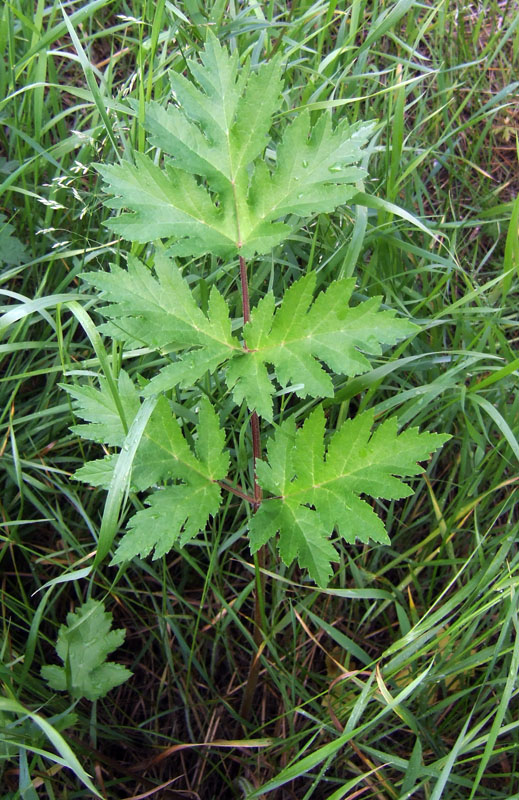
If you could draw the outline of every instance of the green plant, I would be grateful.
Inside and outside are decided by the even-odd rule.
[[[475,16],[460,2],[441,5],[300,3],[135,3],[129,16],[125,3],[64,4],[84,51],[78,63],[58,3],[39,4],[35,14],[21,1],[4,5],[0,17],[2,48],[2,208],[26,247],[30,263],[2,270],[7,328],[3,330],[2,421],[2,693],[19,698],[21,726],[31,708],[51,722],[69,703],[67,695],[50,690],[39,676],[67,609],[76,606],[80,592],[110,597],[110,608],[132,635],[120,660],[139,666],[133,679],[95,705],[80,701],[69,743],[90,775],[99,752],[130,765],[173,745],[231,736],[238,721],[237,696],[255,649],[249,631],[254,577],[244,528],[247,505],[232,495],[209,526],[181,553],[94,572],[86,579],[57,583],[43,614],[35,591],[50,579],[72,577],[71,562],[89,565],[106,494],[69,479],[72,471],[104,450],[69,433],[70,408],[57,382],[65,367],[68,382],[93,382],[100,363],[78,319],[54,307],[77,294],[79,272],[124,262],[102,226],[106,217],[89,163],[116,161],[121,139],[144,153],[145,131],[128,113],[128,98],[165,102],[169,70],[184,71],[184,58],[195,58],[207,24],[242,60],[250,54],[253,64],[278,51],[285,59],[282,114],[274,119],[273,137],[283,130],[288,110],[308,104],[314,121],[320,108],[338,118],[383,120],[369,144],[369,185],[373,203],[391,200],[438,235],[434,240],[396,210],[374,210],[357,197],[332,213],[314,217],[273,254],[255,259],[249,276],[253,298],[270,288],[278,299],[301,273],[315,270],[319,291],[338,275],[357,277],[353,303],[377,293],[403,316],[426,322],[421,332],[371,360],[375,369],[352,379],[334,376],[335,397],[323,403],[330,437],[345,417],[370,407],[379,422],[394,412],[401,426],[455,433],[407,500],[373,503],[386,523],[392,546],[342,546],[332,585],[324,592],[272,560],[262,616],[261,682],[248,735],[275,737],[270,746],[232,751],[212,746],[182,750],[181,775],[174,786],[208,798],[231,797],[236,770],[254,786],[276,781],[267,798],[345,796],[360,791],[387,796],[435,793],[450,800],[471,794],[506,799],[515,792],[519,731],[505,684],[513,678],[517,568],[517,369],[515,345],[517,276],[506,269],[503,253],[517,187],[515,149],[504,144],[498,128],[517,95],[517,14],[486,2]],[[19,796],[32,778],[40,795],[91,797],[72,770],[59,768],[40,740],[7,727],[18,753],[27,748],[27,762],[13,754],[0,781],[6,795]],[[197,391],[209,388],[226,424],[226,445],[246,487],[247,409],[234,406],[217,385],[218,374],[167,395],[187,438],[194,429]],[[233,266],[209,257],[178,261],[201,308],[206,309],[205,286],[216,282],[236,318],[240,313]],[[108,798],[144,793],[164,782],[163,762],[123,776],[110,761],[100,761]],[[166,360],[141,348],[120,349],[115,341],[108,362],[117,377],[120,362],[139,387],[138,373],[151,377]],[[332,703],[346,737],[331,723],[327,691],[340,670],[325,669],[326,651],[349,671],[358,666],[367,671],[333,684]],[[299,424],[309,401],[290,394],[274,398],[276,423],[289,411]],[[133,245],[132,251],[152,266],[151,248]],[[141,508],[139,495],[130,494],[125,515]],[[374,668],[394,699],[384,702]],[[84,306],[97,322],[98,297]],[[330,759],[329,750],[315,751],[331,741],[340,747]],[[107,139],[101,109],[116,135]],[[262,421],[265,441],[273,429]],[[448,647],[438,628],[448,628]],[[513,274],[509,290],[501,278]]]
[[[154,551],[154,558],[167,554],[175,545],[184,546],[217,515],[226,491],[248,504],[250,550],[256,557],[257,584],[254,639],[261,645],[265,545],[276,537],[281,560],[288,566],[295,560],[319,586],[326,586],[339,555],[331,537],[334,530],[346,541],[390,543],[384,524],[362,494],[394,500],[413,493],[401,480],[424,471],[419,464],[450,437],[411,430],[398,434],[396,419],[388,419],[373,431],[373,413],[367,412],[345,422],[325,446],[326,417],[320,404],[295,420],[285,394],[313,400],[334,396],[333,373],[352,376],[371,370],[366,354],[382,354],[382,348],[418,331],[417,326],[380,307],[381,297],[350,305],[355,279],[335,280],[315,298],[316,270],[299,277],[279,299],[267,290],[251,310],[247,259],[261,256],[282,244],[310,214],[331,211],[354,196],[365,172],[357,166],[374,125],[342,121],[333,128],[329,114],[321,115],[313,125],[308,111],[298,114],[285,129],[277,146],[267,148],[273,114],[280,109],[281,61],[277,58],[255,71],[242,66],[209,33],[200,62],[189,62],[191,80],[173,72],[171,79],[174,103],[165,109],[156,103],[148,104],[144,123],[151,143],[167,154],[161,166],[154,157],[135,152],[133,162],[97,166],[112,197],[105,205],[127,211],[107,223],[110,228],[130,240],[144,244],[156,241],[146,263],[130,255],[126,270],[113,263],[110,273],[84,273],[84,280],[103,292],[105,324],[100,330],[131,347],[136,345],[157,351],[170,362],[137,387],[122,368],[116,382],[108,370],[99,386],[69,387],[77,414],[87,422],[72,429],[82,436],[122,450],[79,468],[76,478],[111,490],[127,481],[134,491],[152,490],[142,508],[131,519],[111,563],[118,564]],[[177,259],[198,259],[209,254],[239,265],[242,317],[233,321],[230,306],[213,280],[203,309]],[[250,487],[239,485],[226,441],[233,405],[246,406],[251,426]],[[194,401],[195,427],[181,424],[170,403],[177,388],[196,387]],[[95,565],[112,545],[117,507],[109,498],[111,524],[103,524]],[[258,660],[252,664],[240,711],[248,717],[258,674]],[[274,427],[263,451],[261,419]],[[284,399],[282,415],[273,402],[280,385]]]
[[[355,184],[365,173],[355,165],[374,126],[341,121],[333,130],[329,114],[322,114],[314,125],[305,110],[288,125],[274,153],[265,154],[273,115],[279,108],[281,63],[277,58],[254,72],[236,62],[210,33],[200,63],[190,61],[189,68],[198,84],[174,72],[170,78],[175,102],[166,109],[155,103],[148,104],[145,125],[152,143],[170,156],[161,168],[151,156],[135,153],[135,163],[97,167],[113,197],[105,205],[131,210],[108,221],[108,227],[130,240],[143,243],[167,237],[166,248],[157,243],[153,270],[133,256],[125,269],[113,264],[110,273],[86,273],[83,279],[104,292],[104,315],[112,321],[103,330],[130,345],[138,343],[168,356],[170,363],[139,390],[122,370],[117,385],[103,378],[100,387],[69,387],[77,415],[89,422],[74,429],[79,435],[123,448],[140,405],[139,393],[147,397],[194,385],[208,374],[225,383],[236,405],[244,402],[251,413],[253,477],[251,490],[235,486],[225,445],[225,421],[210,398],[211,384],[199,389],[197,427],[187,435],[195,444],[190,447],[164,393],[157,400],[134,456],[131,486],[138,491],[154,488],[147,501],[149,507],[132,517],[112,563],[124,562],[137,555],[164,555],[178,542],[184,546],[219,510],[222,488],[246,501],[254,513],[248,526],[253,553],[279,533],[279,554],[288,566],[295,558],[317,584],[326,585],[337,553],[329,538],[335,528],[346,541],[390,541],[381,520],[360,494],[393,499],[408,496],[412,491],[397,478],[414,476],[423,470],[416,463],[426,458],[449,437],[410,430],[398,435],[396,421],[387,421],[372,434],[373,415],[366,413],[344,424],[330,441],[325,461],[325,415],[319,405],[299,430],[292,416],[277,422],[264,459],[260,436],[260,417],[273,424],[276,386],[269,364],[282,390],[313,399],[334,396],[333,379],[320,362],[341,375],[353,376],[371,369],[365,354],[381,354],[381,348],[417,331],[415,324],[379,309],[380,297],[350,307],[353,279],[336,280],[314,299],[316,272],[307,273],[290,287],[280,302],[268,291],[251,311],[246,258],[264,254],[283,242],[310,214],[330,211],[356,194]],[[209,253],[239,261],[243,316],[243,341],[236,335],[228,303],[213,283],[204,312],[174,258],[197,258]],[[89,483],[109,487],[118,457],[111,454],[80,469],[75,476]]]
[[[106,661],[107,655],[121,645],[125,637],[125,629],[110,630],[112,621],[112,614],[105,611],[101,602],[90,599],[74,612],[67,613],[67,624],[62,625],[59,630],[56,651],[65,666],[47,665],[42,667],[41,673],[51,688],[60,691],[68,691],[71,696],[78,699],[84,697],[93,701],[105,696],[110,690],[124,682],[131,676],[131,672],[122,665]]]

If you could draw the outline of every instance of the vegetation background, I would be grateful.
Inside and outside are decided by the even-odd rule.
[[[412,0],[268,3],[186,0],[59,2],[12,0],[0,9],[0,242],[2,317],[0,550],[2,623],[0,671],[0,792],[4,800],[93,797],[77,767],[85,768],[106,800],[135,797],[366,800],[519,798],[519,564],[516,495],[519,472],[518,318],[519,223],[518,124],[519,7],[516,1]],[[278,254],[285,269],[273,273],[269,257],[256,264],[258,281],[275,274],[277,296],[307,264],[319,270],[322,285],[339,275],[356,275],[360,296],[383,294],[385,303],[422,322],[422,332],[379,362],[370,374],[343,382],[330,409],[330,425],[337,426],[352,411],[372,407],[380,418],[392,410],[400,421],[453,435],[408,500],[380,507],[392,539],[392,547],[347,547],[329,590],[316,590],[295,571],[279,571],[273,556],[266,614],[272,634],[260,654],[260,681],[251,720],[239,720],[240,699],[254,652],[251,617],[254,580],[238,500],[196,544],[159,562],[136,562],[113,584],[115,570],[105,567],[88,580],[66,580],[70,572],[90,564],[105,496],[70,479],[90,453],[68,427],[76,421],[61,385],[97,373],[98,361],[86,332],[66,307],[77,296],[96,322],[96,300],[77,279],[83,269],[103,269],[130,246],[109,238],[93,161],[113,162],[117,150],[145,148],[144,132],[126,101],[166,100],[169,69],[184,70],[186,58],[200,51],[208,25],[226,45],[256,63],[280,51],[286,59],[285,110],[303,106],[381,123],[368,153],[370,208],[355,206],[316,218]],[[48,689],[39,668],[55,661],[54,644],[65,615],[91,594],[104,602],[127,637],[115,658],[133,671],[133,678],[97,702],[75,702]],[[137,351],[124,354],[124,369],[136,373],[147,355]],[[236,416],[236,452],[247,435],[247,418]],[[225,291],[240,302],[234,275],[230,270]],[[115,344],[110,356],[120,366],[122,355]],[[69,16],[76,37],[68,31],[61,9]],[[39,728],[28,711],[51,724]]]

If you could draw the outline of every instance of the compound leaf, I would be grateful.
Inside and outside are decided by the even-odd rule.
[[[378,355],[382,353],[381,344],[392,344],[418,330],[417,326],[404,319],[396,318],[394,311],[378,311],[382,298],[372,298],[354,307],[349,304],[355,281],[347,278],[333,283],[313,301],[316,273],[309,273],[293,284],[285,294],[277,311],[273,295],[267,294],[252,312],[250,322],[243,328],[247,351],[235,351],[227,369],[227,382],[238,404],[244,399],[249,407],[268,419],[272,420],[272,397],[275,387],[268,374],[266,364],[273,365],[278,382],[284,387],[292,383],[300,386],[294,390],[299,396],[326,397],[333,396],[333,384],[330,376],[318,362],[323,362],[335,373],[352,376],[368,371],[372,367],[363,353]]]
[[[104,611],[104,605],[100,602],[90,599],[76,611],[67,614],[67,623],[60,626],[56,648],[56,652],[65,666],[48,665],[41,668],[41,674],[53,689],[60,691],[68,690],[73,697],[80,698],[85,697],[92,701],[105,696],[110,690],[126,681],[133,674],[121,664],[106,661],[106,656],[121,645],[125,637],[125,629],[111,630],[112,614]]]
[[[113,265],[110,273],[86,273],[85,280],[103,291],[110,304],[103,309],[118,337],[132,343],[138,342],[154,349],[178,353],[175,360],[160,371],[141,392],[146,396],[178,386],[189,388],[207,372],[226,367],[225,379],[238,405],[245,399],[248,406],[267,419],[272,420],[272,397],[277,389],[266,367],[272,364],[277,379],[283,388],[295,383],[298,396],[325,397],[333,396],[333,384],[329,373],[321,366],[321,362],[338,374],[352,376],[368,371],[372,366],[364,354],[381,355],[383,345],[390,345],[418,330],[417,326],[405,319],[396,317],[394,311],[379,311],[381,297],[372,298],[356,306],[349,305],[354,285],[354,279],[335,281],[314,299],[315,273],[303,276],[289,288],[277,310],[271,292],[258,303],[244,329],[245,349],[232,333],[228,305],[214,286],[210,293],[207,315],[200,309],[190,288],[174,262],[163,254],[156,259],[156,278],[135,258],[129,258],[128,271]],[[77,426],[75,430],[98,440],[102,439],[103,428]],[[117,411],[107,390],[106,400],[112,417]],[[95,390],[71,390],[79,400]],[[122,428],[114,425],[114,434],[121,438]],[[132,408],[136,403],[136,396],[132,396]],[[115,424],[107,418],[105,425]]]
[[[128,560],[137,555],[144,557],[154,548],[154,558],[164,555],[179,541],[182,546],[196,535],[205,527],[210,516],[216,515],[220,506],[221,494],[217,481],[225,477],[229,463],[228,453],[223,452],[225,440],[215,412],[207,399],[201,400],[195,447],[195,453],[191,450],[176,420],[171,414],[164,398],[159,398],[159,414],[152,418],[144,434],[144,443],[137,453],[142,471],[147,469],[147,483],[169,477],[183,482],[157,490],[149,499],[149,508],[138,512],[129,520],[127,533],[123,537],[111,564],[115,564]]]
[[[328,112],[316,119],[307,111],[294,116],[277,142],[269,139],[273,116],[282,110],[281,59],[254,68],[249,61],[240,66],[237,51],[230,55],[210,31],[199,60],[187,62],[188,76],[171,73],[172,102],[165,108],[156,101],[145,105],[145,122],[149,143],[161,151],[153,157],[136,152],[133,163],[97,167],[105,181],[109,207],[124,212],[107,223],[110,228],[130,241],[145,242],[168,238],[167,253],[155,256],[155,274],[131,256],[126,270],[113,265],[110,273],[87,273],[84,278],[103,292],[107,301],[104,331],[133,347],[138,344],[170,355],[171,361],[140,393],[146,396],[177,387],[189,388],[207,372],[220,371],[236,403],[243,403],[271,422],[276,383],[304,397],[333,397],[332,373],[351,377],[370,370],[370,356],[418,330],[414,324],[380,308],[380,297],[350,306],[354,280],[337,280],[315,297],[315,271],[295,282],[277,307],[271,292],[258,302],[243,330],[243,343],[232,334],[228,304],[214,286],[205,312],[200,308],[194,292],[170,256],[198,257],[208,253],[226,259],[247,258],[267,252],[287,238],[303,216],[331,211],[352,198],[365,172],[358,167],[374,125],[343,120],[334,126]],[[344,424],[325,445],[325,421],[322,409],[316,409],[298,431],[290,419],[278,427],[268,446],[268,461],[257,462],[257,478],[267,495],[249,525],[253,551],[278,533],[281,558],[288,564],[296,558],[318,584],[326,584],[337,552],[330,538],[334,530],[347,541],[389,541],[384,526],[362,495],[394,499],[411,493],[402,480],[423,470],[418,464],[448,438],[411,430],[398,434],[395,421],[387,421],[372,432],[373,416],[368,412]],[[145,509],[133,515],[112,564],[154,552],[155,558],[167,553],[176,543],[185,544],[218,512],[221,482],[230,464],[216,413],[205,398],[201,403],[192,447],[163,395],[154,408],[133,459],[131,485],[136,490],[155,489]],[[69,390],[86,425],[75,426],[74,431],[117,448],[123,445],[125,433],[140,407],[139,393],[125,373],[120,373],[116,399],[113,387],[102,381],[98,390],[85,386]],[[109,486],[118,456],[113,453],[78,470],[77,477],[98,486]]]
[[[85,273],[84,280],[102,290],[109,305],[103,309],[104,315],[111,319],[110,330],[122,340],[143,345],[166,352],[195,349],[166,367],[150,384],[144,394],[148,395],[177,385],[190,386],[208,370],[212,371],[237,351],[242,352],[242,346],[231,333],[231,323],[227,303],[215,287],[211,288],[207,316],[198,306],[189,287],[173,260],[159,253],[155,260],[156,278],[145,265],[133,257],[129,257],[127,271],[112,264],[110,273],[99,272]]]
[[[97,169],[101,174],[110,190],[116,197],[104,204],[112,208],[132,208],[133,214],[126,213],[108,221],[107,226],[117,234],[131,241],[143,242],[166,237],[173,237],[183,243],[176,248],[176,254],[198,256],[211,252],[224,257],[233,252],[236,239],[236,227],[233,219],[217,208],[208,191],[197,183],[194,177],[168,163],[162,170],[148,156],[136,153],[134,165],[127,162],[120,165],[97,165]]]
[[[132,241],[145,242],[166,237],[172,240],[170,251],[174,255],[197,256],[209,253],[225,258],[241,255],[246,258],[269,251],[291,234],[292,226],[287,220],[290,215],[305,216],[316,212],[330,211],[354,196],[356,182],[365,176],[365,172],[355,166],[373,129],[373,124],[349,125],[345,119],[332,130],[331,117],[325,113],[312,128],[308,112],[302,113],[288,126],[276,152],[266,159],[265,152],[274,113],[280,109],[282,62],[276,58],[253,71],[249,62],[239,69],[237,54],[230,55],[210,32],[199,62],[189,61],[190,78],[172,72],[171,79],[174,102],[165,108],[154,102],[146,105],[145,122],[150,142],[166,154],[163,167],[156,164],[150,156],[136,153],[134,163],[96,167],[106,182],[106,191],[113,196],[105,203],[109,207],[128,211],[106,223],[113,231]]]
[[[229,465],[229,454],[224,452],[225,434],[219,425],[218,417],[207,397],[201,400],[193,451],[187,441],[166,399],[163,395],[158,400],[144,431],[133,461],[130,485],[132,490],[141,491],[169,482],[166,486],[156,490],[149,500],[150,507],[134,515],[114,557],[113,564],[127,560],[138,554],[144,557],[155,547],[155,558],[168,552],[178,539],[182,545],[195,536],[218,511],[221,497],[218,481],[226,476]],[[100,389],[72,387],[68,389],[76,401],[75,414],[89,418],[90,426],[75,426],[74,430],[85,429],[83,435],[98,439],[103,434],[107,443],[121,446],[124,440],[122,424],[111,404],[112,398],[105,382],[102,378]],[[119,454],[113,453],[102,459],[87,463],[76,472],[75,478],[95,486],[109,487]],[[126,422],[130,425],[140,406],[137,391],[127,374],[122,371],[117,384],[125,389],[126,409],[132,408],[133,414],[128,413]]]
[[[279,532],[279,549],[282,560],[288,565],[296,558],[317,584],[325,585],[332,572],[330,563],[338,558],[330,537],[334,529],[348,542],[371,540],[388,544],[389,538],[382,521],[360,495],[364,494],[387,499],[397,499],[411,495],[412,491],[401,479],[419,474],[424,471],[418,462],[425,460],[450,437],[446,435],[419,433],[417,429],[409,429],[399,434],[394,417],[384,422],[372,433],[373,413],[369,411],[347,421],[334,433],[325,449],[325,419],[322,407],[317,407],[298,431],[291,419],[281,424],[268,444],[268,461],[257,461],[257,474],[260,485],[276,497],[264,500],[250,523],[251,548],[253,553]]]

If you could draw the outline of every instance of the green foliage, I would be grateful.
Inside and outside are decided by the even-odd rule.
[[[282,559],[288,565],[296,558],[318,584],[325,585],[332,573],[331,562],[339,558],[329,538],[333,528],[348,543],[372,541],[389,544],[389,538],[382,522],[371,506],[358,496],[365,493],[377,498],[398,499],[411,495],[413,491],[397,477],[411,477],[423,471],[416,463],[425,459],[451,437],[437,434],[419,433],[417,429],[409,429],[398,435],[396,419],[389,419],[372,433],[373,412],[366,412],[346,421],[331,438],[325,451],[325,417],[320,406],[310,414],[301,429],[296,429],[292,418],[281,424],[268,444],[268,461],[260,461],[257,466],[259,484],[276,498],[265,499],[250,523],[251,549],[255,552],[279,532],[278,548]]]
[[[74,398],[74,405],[78,415],[88,423],[74,426],[70,429],[84,438],[116,446],[122,446],[129,425],[135,416],[140,405],[139,396],[133,383],[125,371],[121,370],[117,384],[118,394],[117,400],[111,391],[107,380],[103,376],[99,376],[99,389],[87,385],[81,386],[73,386],[67,385],[62,387]]]
[[[277,390],[265,366],[271,364],[282,387],[298,384],[295,393],[302,397],[332,397],[334,392],[331,376],[318,364],[319,359],[336,373],[351,376],[369,371],[371,364],[362,353],[381,355],[381,344],[391,344],[417,331],[418,327],[407,320],[395,318],[393,311],[378,311],[381,298],[372,298],[354,307],[349,306],[355,280],[335,281],[312,302],[316,276],[313,272],[299,279],[285,294],[276,311],[274,294],[268,293],[257,305],[244,329],[245,350],[232,333],[228,305],[213,285],[209,298],[207,315],[200,309],[175,262],[160,254],[155,261],[156,280],[144,265],[134,258],[129,259],[128,271],[112,264],[111,273],[87,273],[82,277],[102,291],[110,304],[102,312],[113,321],[106,329],[124,341],[147,346],[162,351],[179,351],[194,348],[163,369],[145,388],[145,395],[174,388],[191,386],[206,373],[226,365],[226,382],[238,404],[245,400],[248,406],[270,421],[273,417],[272,396]],[[113,403],[107,395],[107,402],[115,413]]]
[[[316,278],[315,273],[310,273],[293,284],[286,292],[276,311],[274,295],[270,292],[258,304],[244,330],[245,352],[235,355],[227,370],[227,383],[234,388],[234,398],[238,403],[245,399],[249,408],[254,409],[268,420],[272,420],[272,396],[275,390],[265,365],[272,364],[281,387],[288,387],[291,383],[302,384],[301,388],[294,388],[295,393],[302,397],[333,397],[334,389],[331,376],[317,363],[322,360],[334,373],[353,376],[370,370],[371,364],[362,353],[381,355],[381,344],[392,344],[418,330],[417,326],[404,319],[395,319],[394,312],[388,311],[379,312],[380,298],[373,298],[354,307],[348,306],[355,280],[335,281],[312,302]]]
[[[231,333],[231,323],[228,306],[216,288],[212,287],[209,299],[207,316],[198,306],[189,287],[174,262],[163,255],[158,255],[155,260],[156,279],[152,277],[150,270],[134,257],[128,258],[128,271],[112,265],[110,273],[85,273],[84,279],[104,292],[104,297],[112,304],[102,310],[105,315],[113,320],[108,329],[120,340],[150,347],[162,351],[175,351],[197,348],[193,353],[185,356],[165,370],[166,378],[161,380],[159,385],[151,384],[154,391],[179,385],[191,385],[207,371],[212,371],[242,349],[239,341]]]
[[[139,668],[135,679],[94,707],[81,702],[69,741],[89,775],[99,774],[99,754],[134,764],[176,743],[207,741],[217,719],[216,738],[232,738],[238,725],[239,688],[247,679],[248,659],[257,658],[261,679],[247,736],[272,736],[274,717],[282,734],[258,751],[251,740],[230,757],[225,747],[192,748],[174,788],[206,797],[255,797],[351,796],[370,784],[375,795],[509,800],[517,791],[519,740],[517,705],[517,462],[512,445],[519,429],[516,343],[518,274],[504,250],[518,188],[514,143],[505,133],[517,129],[518,19],[515,4],[479,4],[477,24],[467,3],[411,4],[394,0],[361,4],[221,2],[147,3],[100,0],[64,5],[85,52],[78,62],[57,1],[26,4],[4,3],[1,10],[2,209],[36,263],[4,270],[2,289],[36,302],[23,305],[24,317],[3,330],[2,397],[2,693],[19,698],[22,709],[2,712],[9,760],[0,759],[2,797],[94,797],[53,739],[39,736],[29,718],[35,708],[51,724],[69,703],[67,695],[51,691],[39,675],[50,628],[59,629],[61,609],[73,608],[88,581],[121,607]],[[275,578],[274,544],[267,546],[268,587],[263,608],[265,648],[258,655],[248,628],[257,576],[250,570],[244,529],[246,504],[231,496],[204,539],[178,556],[98,570],[90,578],[55,584],[41,618],[41,583],[91,564],[93,542],[106,495],[69,478],[85,459],[103,456],[103,448],[70,435],[70,407],[57,382],[65,366],[67,383],[92,383],[99,364],[85,331],[64,304],[54,313],[53,294],[77,296],[80,270],[105,270],[110,259],[124,265],[124,247],[107,239],[93,161],[115,162],[135,150],[150,153],[141,123],[148,97],[162,104],[171,98],[168,73],[187,73],[185,59],[196,59],[208,26],[243,65],[250,56],[253,70],[274,51],[285,59],[282,114],[277,114],[265,157],[273,167],[276,143],[294,110],[309,104],[313,123],[322,111],[338,118],[381,120],[369,157],[369,191],[397,205],[369,212],[360,199],[307,223],[287,246],[253,264],[253,306],[268,287],[279,303],[300,272],[317,270],[320,291],[339,273],[356,276],[361,296],[380,295],[400,316],[427,321],[423,331],[372,361],[375,370],[348,381],[331,376],[338,393],[324,404],[328,437],[357,409],[373,408],[378,423],[393,412],[404,430],[407,425],[455,434],[423,478],[412,479],[413,497],[373,504],[391,535],[391,547],[339,545],[341,564],[328,590],[294,584],[290,568]],[[226,430],[228,447],[242,487],[248,487],[246,411],[232,407],[221,370],[169,395],[190,446],[199,390],[208,392]],[[210,257],[180,266],[204,312],[213,282],[239,317],[234,266]],[[156,788],[163,782],[154,764],[142,776],[142,789],[105,758],[98,787],[107,800]],[[123,354],[117,342],[109,350],[116,380],[120,362],[139,388],[139,373],[149,378],[168,361],[131,344]],[[288,394],[274,400],[274,420],[294,415],[300,426],[311,403]],[[134,246],[130,249],[152,266],[152,247]],[[129,493],[128,516],[141,507],[141,498]],[[86,308],[96,321],[100,298],[90,297]],[[126,114],[133,97],[139,103],[136,117]],[[264,445],[273,427],[262,422]]]
[[[322,114],[313,126],[305,110],[288,124],[273,155],[265,155],[273,115],[280,107],[280,61],[274,60],[252,72],[249,63],[239,70],[237,61],[209,33],[200,63],[190,61],[191,80],[175,73],[171,76],[174,104],[165,109],[153,102],[145,107],[149,140],[168,156],[162,169],[150,155],[135,154],[135,163],[98,167],[113,198],[106,205],[132,211],[109,221],[109,227],[130,240],[142,242],[169,237],[167,251],[155,254],[154,273],[135,257],[129,257],[127,270],[113,264],[110,273],[86,272],[83,279],[103,292],[107,322],[102,330],[131,346],[143,346],[171,356],[171,362],[140,389],[145,396],[194,386],[202,377],[218,375],[224,380],[236,404],[244,404],[268,422],[274,422],[276,383],[303,398],[334,397],[333,375],[356,376],[371,369],[367,355],[382,355],[382,348],[418,331],[417,326],[389,311],[379,311],[380,297],[351,306],[354,279],[334,281],[314,299],[316,273],[312,271],[295,281],[279,301],[269,291],[249,313],[245,257],[267,252],[287,238],[299,218],[332,210],[355,194],[354,183],[365,174],[356,167],[373,126],[341,122],[333,128],[329,114]],[[287,565],[296,558],[318,584],[326,584],[338,555],[329,538],[335,528],[347,541],[389,542],[382,523],[360,494],[397,499],[411,493],[393,476],[410,477],[422,471],[416,464],[436,449],[445,439],[409,432],[397,438],[402,456],[395,458],[396,422],[387,422],[369,439],[371,416],[345,425],[331,440],[327,462],[323,461],[324,416],[316,410],[296,436],[294,418],[284,423],[269,442],[270,467],[261,461],[258,439],[254,445],[254,513],[249,528],[254,551],[279,531],[279,550]],[[154,552],[156,558],[189,541],[217,514],[221,503],[221,485],[231,464],[219,420],[208,399],[201,400],[197,429],[188,433],[195,439],[195,453],[189,446],[163,394],[136,450],[130,485],[137,490],[153,489],[146,508],[132,517],[112,564]],[[119,448],[140,404],[137,390],[123,371],[118,379],[119,402],[105,380],[98,391],[91,387],[69,389],[76,402],[76,413],[88,422],[72,429],[82,435]],[[242,341],[234,333],[228,302],[213,283],[204,312],[173,256],[201,256],[240,257],[244,318]],[[113,454],[78,470],[77,478],[109,487],[116,461]],[[347,453],[349,436],[361,449],[348,460],[358,466],[352,474],[337,452]],[[257,478],[262,486],[280,497],[259,503]]]
[[[108,654],[119,647],[124,641],[125,629],[110,630],[112,622],[112,613],[104,611],[104,607],[101,602],[90,599],[77,610],[67,614],[67,623],[62,625],[59,630],[56,651],[64,666],[49,665],[42,667],[41,673],[52,689],[59,691],[68,691],[72,697],[79,699],[84,697],[92,701],[103,697],[113,688],[125,682],[133,674],[121,664],[106,661]]]
[[[193,453],[182,434],[177,421],[172,415],[165,399],[161,397],[145,433],[145,440],[137,455],[141,463],[147,467],[147,482],[149,486],[167,478],[182,480],[181,484],[169,486],[152,494],[149,508],[136,514],[129,522],[129,532],[123,537],[112,563],[128,560],[138,554],[146,557],[154,546],[156,558],[170,551],[177,539],[182,546],[204,529],[210,516],[215,516],[220,506],[221,494],[217,481],[225,477],[229,463],[229,454],[223,451],[225,440],[224,432],[220,429],[217,416],[208,400],[204,398],[200,401],[199,421]]]
[[[356,193],[353,185],[366,174],[354,164],[361,158],[361,150],[373,128],[372,124],[349,125],[345,118],[333,131],[329,115],[322,115],[318,123],[311,127],[309,113],[301,113],[287,128],[270,167],[264,157],[273,115],[279,108],[281,62],[277,58],[252,73],[249,63],[239,72],[236,54],[231,57],[210,32],[202,56],[202,65],[190,60],[188,64],[194,82],[173,72],[170,77],[175,104],[165,109],[155,103],[148,104],[145,125],[150,135],[150,142],[171,156],[161,169],[150,156],[135,153],[135,162],[111,166],[97,166],[113,199],[106,203],[111,208],[132,210],[108,222],[111,229],[130,241],[144,242],[173,236],[172,255],[199,256],[209,252],[226,259],[239,254],[245,258],[268,252],[287,238],[295,224],[284,219],[289,215],[304,217],[316,212],[327,212],[348,201]],[[200,183],[196,176],[204,178],[206,184]]]
[[[205,397],[200,400],[199,423],[193,452],[186,441],[165,397],[160,397],[145,431],[133,463],[131,485],[134,490],[141,491],[163,482],[177,479],[182,483],[168,486],[152,495],[149,509],[137,513],[129,522],[130,531],[124,536],[112,563],[118,563],[139,554],[145,557],[155,548],[155,559],[168,552],[177,540],[184,544],[204,528],[210,516],[214,516],[219,509],[221,496],[217,481],[225,477],[229,466],[229,454],[223,452],[225,437],[213,408]],[[73,430],[88,438],[99,440],[100,432],[104,430],[106,444],[123,445],[124,435],[120,418],[115,415],[114,402],[106,381],[102,380],[100,389],[71,387],[67,389],[75,400],[75,411],[78,416],[91,420],[90,424],[74,426]],[[111,455],[97,461],[87,463],[75,473],[76,478],[92,485],[109,487],[117,458]],[[121,371],[118,382],[121,399],[123,399],[127,425],[131,424],[140,406],[138,392],[125,372]],[[95,424],[94,419],[104,420]]]

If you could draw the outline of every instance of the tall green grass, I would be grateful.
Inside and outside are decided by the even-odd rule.
[[[3,302],[0,449],[4,471],[0,498],[2,607],[0,741],[3,799],[92,797],[84,769],[107,800],[133,797],[268,798],[508,800],[519,795],[517,671],[519,666],[517,512],[519,401],[517,395],[518,208],[517,127],[519,16],[516,2],[377,2],[253,3],[93,1],[61,4],[13,0],[0,10],[0,207],[26,252],[2,269]],[[162,562],[135,562],[119,573],[104,567],[87,580],[68,579],[91,562],[105,495],[81,486],[69,477],[91,452],[69,429],[74,417],[60,383],[84,380],[99,370],[99,353],[68,304],[76,299],[96,324],[98,303],[77,277],[86,267],[103,269],[127,251],[127,244],[110,239],[92,162],[120,159],[129,145],[143,150],[142,108],[146,100],[166,101],[169,69],[183,70],[186,57],[200,50],[208,25],[230,47],[258,62],[280,51],[286,58],[285,114],[302,105],[381,123],[366,160],[370,174],[362,204],[316,220],[280,254],[285,269],[274,279],[270,258],[255,265],[255,282],[275,280],[277,296],[309,262],[318,266],[321,287],[338,275],[356,275],[359,297],[376,294],[422,323],[423,331],[376,365],[374,372],[343,383],[328,408],[328,427],[338,426],[350,412],[372,406],[379,417],[395,411],[401,421],[454,435],[406,501],[381,505],[393,543],[389,548],[348,547],[330,590],[318,590],[270,559],[266,617],[271,634],[260,652],[260,677],[252,722],[239,719],[240,700],[255,649],[252,637],[254,570],[242,538],[243,510],[232,497],[225,514],[194,545]],[[48,689],[38,670],[52,660],[57,631],[69,610],[91,593],[105,603],[128,636],[117,657],[135,672],[132,680],[96,703],[71,703]],[[109,351],[110,369],[140,372],[151,367],[149,353]],[[234,449],[245,470],[246,419],[236,410]],[[221,284],[230,299],[240,300],[232,273]],[[209,259],[204,265],[207,277],[220,265]],[[190,409],[188,390],[177,401]]]

